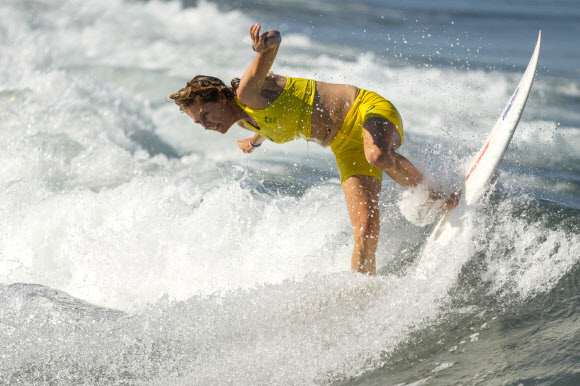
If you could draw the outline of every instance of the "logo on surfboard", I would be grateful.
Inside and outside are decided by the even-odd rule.
[[[502,118],[502,120],[505,120],[506,117],[511,108],[513,103],[517,96],[518,95],[519,87],[518,87],[515,92],[514,95],[511,100]]]

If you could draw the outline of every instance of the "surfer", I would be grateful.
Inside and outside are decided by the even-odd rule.
[[[354,235],[354,249],[351,262],[352,271],[374,275],[376,271],[375,252],[378,244],[379,226],[379,198],[383,171],[403,187],[414,187],[422,183],[423,177],[410,161],[396,152],[403,142],[403,123],[398,111],[390,102],[377,94],[351,85],[326,83],[313,80],[283,76],[270,73],[270,69],[275,59],[282,39],[279,32],[273,30],[260,34],[261,24],[253,24],[249,29],[256,56],[241,78],[233,79],[229,88],[221,80],[208,76],[196,76],[180,91],[170,96],[181,110],[206,129],[225,134],[234,123],[255,133],[252,137],[237,141],[237,145],[246,153],[251,153],[267,139],[279,144],[300,138],[317,143],[324,147],[329,146],[335,155]],[[457,205],[459,196],[456,192],[450,196],[432,190],[430,194],[431,200],[443,202],[442,209],[447,211]]]

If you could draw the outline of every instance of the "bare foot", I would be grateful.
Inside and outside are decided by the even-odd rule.
[[[463,191],[455,191],[448,197],[446,201],[440,208],[444,211],[449,211],[457,206],[460,200],[461,195]]]
[[[446,193],[438,192],[434,191],[430,191],[429,196],[429,201],[435,202],[439,202],[443,201],[440,207],[441,210],[447,212],[454,208],[458,205],[461,195],[461,191],[456,191],[449,195]]]

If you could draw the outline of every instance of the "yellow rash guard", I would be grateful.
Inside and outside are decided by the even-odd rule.
[[[336,157],[336,162],[340,173],[342,185],[350,177],[356,175],[366,175],[375,177],[382,181],[382,170],[371,165],[367,160],[364,153],[363,134],[362,126],[366,120],[375,117],[385,118],[396,126],[403,142],[403,124],[399,112],[389,101],[374,92],[360,89],[355,101],[336,136],[330,144],[331,149]],[[234,96],[235,102],[259,124],[259,129],[247,122],[243,122],[247,128],[276,143],[283,143],[301,138],[308,140],[311,134],[311,121],[316,85],[314,80],[287,77],[287,83],[279,97],[271,104],[263,109],[252,109],[244,105]]]
[[[315,93],[315,81],[307,79],[286,77],[287,82],[280,96],[272,103],[264,109],[252,109],[244,105],[234,96],[235,103],[258,122],[259,128],[254,127],[249,122],[244,122],[247,128],[268,139],[276,143],[283,143],[301,138],[308,140],[311,134],[311,119]]]

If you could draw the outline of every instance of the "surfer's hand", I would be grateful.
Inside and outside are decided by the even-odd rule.
[[[251,145],[250,147],[250,142],[252,138],[247,138],[249,139],[238,140],[237,143],[238,147],[245,153],[250,153],[254,151],[254,150],[257,146],[252,147]]]
[[[260,31],[261,27],[259,23],[251,24],[250,30],[250,34],[253,44],[253,50],[258,53],[262,53],[267,51],[267,50],[280,44],[281,40],[281,36],[279,32],[274,30],[269,31],[264,33],[260,35]]]

